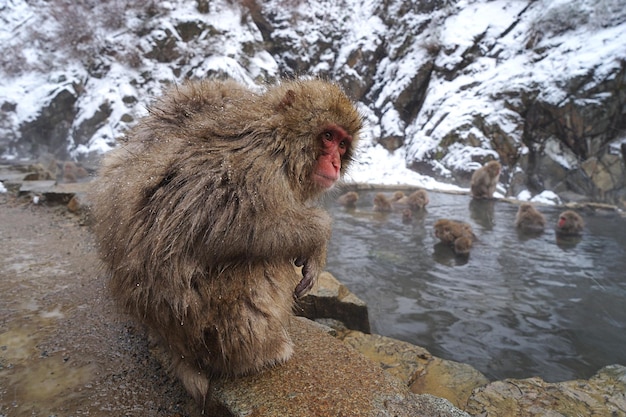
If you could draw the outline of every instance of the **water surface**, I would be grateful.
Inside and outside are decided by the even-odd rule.
[[[403,223],[399,212],[384,214],[371,212],[374,192],[361,192],[357,209],[347,210],[330,201],[328,206],[334,218],[333,236],[329,249],[327,269],[368,304],[372,331],[425,347],[434,355],[474,366],[491,379],[541,377],[550,382],[589,377],[603,366],[616,363],[626,364],[626,220],[614,212],[580,211],[587,224],[581,240],[558,241],[552,228],[562,208],[540,206],[550,225],[542,235],[534,237],[519,236],[513,226],[517,205],[504,201],[476,201],[465,195],[430,193],[430,203],[425,212],[416,214],[409,225]],[[442,217],[465,221],[471,224],[478,239],[468,258],[456,257],[450,248],[438,244],[432,233],[434,222]]]

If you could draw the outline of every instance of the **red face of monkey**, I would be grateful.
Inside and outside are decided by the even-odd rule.
[[[317,163],[313,175],[314,182],[326,189],[332,187],[339,178],[340,174],[342,159],[350,145],[351,147],[352,137],[342,128],[334,124],[329,126],[320,134],[321,146],[321,153],[317,160]]]

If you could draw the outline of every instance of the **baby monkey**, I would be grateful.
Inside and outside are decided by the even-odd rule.
[[[441,242],[452,247],[457,255],[468,255],[475,239],[475,236],[471,227],[468,223],[456,221],[448,219],[438,219],[434,225],[434,234]]]

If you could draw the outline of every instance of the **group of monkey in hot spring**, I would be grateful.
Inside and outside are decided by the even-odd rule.
[[[373,211],[384,212],[401,211],[403,223],[410,222],[415,211],[423,210],[429,201],[428,193],[424,190],[420,189],[407,196],[403,191],[397,191],[389,197],[382,193],[378,193],[374,196],[373,205]],[[476,237],[469,223],[448,219],[438,219],[434,225],[434,234],[442,243],[451,247],[457,255],[463,256],[468,255]],[[472,198],[479,199],[492,199],[498,182],[501,170],[501,164],[496,161],[490,161],[472,173],[470,191]],[[515,227],[519,232],[530,236],[543,233],[546,226],[546,217],[530,203],[524,202],[519,207],[515,220]],[[579,236],[584,228],[584,222],[581,216],[573,210],[566,210],[561,213],[555,226],[555,230],[558,237]],[[340,204],[349,209],[355,208],[360,195],[354,191],[349,191],[336,199]]]
[[[149,109],[148,113],[121,139],[118,147],[104,155],[91,195],[94,232],[109,291],[120,308],[140,322],[170,356],[171,370],[202,408],[209,397],[212,379],[250,374],[289,360],[295,347],[288,333],[288,322],[297,301],[311,289],[325,266],[327,247],[331,234],[331,217],[314,203],[341,178],[352,160],[364,121],[354,104],[336,84],[311,77],[282,81],[258,91],[231,80],[191,80],[169,88]],[[475,237],[469,225],[442,218],[435,225],[435,235],[460,253],[467,253]],[[476,171],[472,179],[472,192],[475,198],[492,198],[501,168],[495,160]],[[393,206],[406,205],[406,216],[428,204],[428,195],[422,189],[408,196],[399,195],[390,203],[382,193],[376,197],[375,210],[388,210]],[[544,228],[546,219],[530,204],[522,204],[516,220],[518,228]],[[563,233],[579,233],[583,221],[573,211],[564,212],[559,219],[556,230]],[[354,193],[339,197],[343,201],[354,197]]]

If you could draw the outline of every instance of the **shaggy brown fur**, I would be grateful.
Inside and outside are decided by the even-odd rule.
[[[421,189],[415,191],[409,195],[403,197],[396,200],[395,205],[403,206],[405,205],[409,207],[410,209],[415,211],[423,209],[429,202],[429,196],[426,190]]]
[[[565,236],[570,235],[580,235],[584,227],[584,222],[581,216],[577,213],[571,210],[566,210],[559,215],[559,219],[556,226],[556,230],[557,234]]]
[[[520,231],[532,233],[539,233],[543,231],[545,227],[546,221],[545,217],[530,203],[522,203],[520,206],[516,215],[515,225]]]
[[[343,194],[337,199],[338,203],[346,207],[347,208],[355,208],[359,197],[358,193],[354,191],[350,191]]]
[[[378,193],[374,196],[374,200],[373,211],[380,212],[388,212],[392,211],[392,207],[391,202],[383,193]]]
[[[96,234],[101,256],[110,273],[110,292],[121,306],[155,333],[174,359],[174,371],[199,403],[204,403],[211,376],[238,375],[258,371],[264,367],[286,361],[292,354],[292,343],[285,329],[295,299],[309,290],[325,264],[326,248],[331,232],[329,215],[308,203],[327,189],[312,179],[328,126],[339,126],[351,137],[341,160],[341,174],[348,166],[363,122],[351,102],[336,85],[318,80],[296,80],[269,87],[265,93],[257,93],[232,81],[189,82],[169,90],[127,136],[120,147],[106,154],[92,198]],[[303,266],[301,275],[295,266]]]
[[[490,161],[473,173],[471,180],[471,193],[474,198],[492,198],[498,182],[501,170],[501,164],[497,161]]]
[[[434,225],[434,235],[443,243],[452,247],[458,255],[467,255],[471,249],[475,236],[471,227],[468,223],[460,222],[447,219],[438,219]]]

